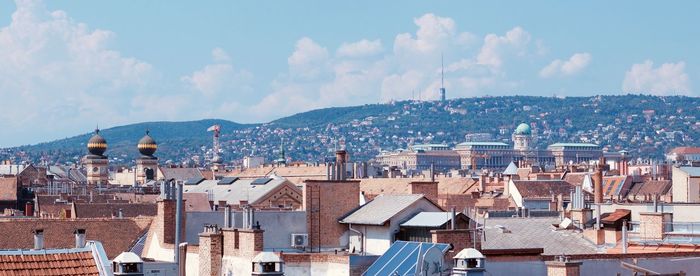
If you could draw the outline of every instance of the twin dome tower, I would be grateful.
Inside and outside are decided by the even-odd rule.
[[[108,169],[109,161],[108,157],[104,155],[108,147],[107,141],[99,134],[100,130],[97,128],[93,136],[88,140],[87,147],[89,154],[83,157],[83,163],[87,170],[87,179],[88,185],[97,186],[108,185],[109,173]],[[137,147],[141,155],[136,161],[136,173],[135,180],[137,185],[142,185],[151,180],[155,180],[156,172],[158,168],[158,159],[154,155],[157,149],[157,143],[150,135],[147,130],[145,136],[139,140]]]

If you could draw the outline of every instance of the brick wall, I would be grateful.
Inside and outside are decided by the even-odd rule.
[[[309,236],[309,246],[311,250],[318,250],[318,248],[338,248],[343,247],[347,244],[342,244],[341,238],[348,229],[347,225],[338,223],[338,219],[350,211],[358,207],[360,190],[359,181],[337,181],[315,180],[308,180],[304,182],[304,206],[307,216],[307,229]]]
[[[223,234],[217,230],[216,232],[200,233],[198,253],[199,257],[199,275],[203,276],[207,275],[214,276],[221,275],[221,270],[223,251]]]
[[[258,229],[222,229],[223,237],[223,255],[225,256],[242,257],[251,258],[263,251],[264,240],[263,237],[264,230]]]
[[[175,244],[176,220],[176,200],[165,200],[159,199],[157,202],[157,216],[156,229],[158,236],[163,238],[162,243]],[[181,217],[182,225],[180,233],[181,241],[185,240],[186,213],[184,210],[185,202],[183,202],[183,211]]]
[[[432,238],[432,243],[439,243],[452,244],[453,248],[447,255],[446,259],[450,260],[460,251],[465,248],[470,248],[474,247],[472,237],[470,230],[466,229],[457,229],[455,230],[431,230]],[[480,249],[479,243],[475,248]]]
[[[423,194],[427,198],[437,204],[438,200],[438,184],[439,183],[435,182],[415,181],[409,183],[411,190],[411,194]]]
[[[571,262],[551,261],[546,262],[547,270],[547,276],[580,276],[580,270],[581,262]]]

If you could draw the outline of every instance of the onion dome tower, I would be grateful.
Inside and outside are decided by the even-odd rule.
[[[88,185],[95,186],[100,186],[108,184],[108,166],[109,160],[104,154],[108,148],[107,141],[99,134],[100,130],[96,128],[93,136],[88,140],[87,147],[89,153],[83,159],[83,164],[86,168],[87,172],[87,179]]]
[[[142,185],[146,184],[150,181],[156,179],[156,172],[158,169],[158,161],[157,157],[153,156],[157,149],[157,144],[155,140],[150,136],[150,132],[147,130],[145,135],[138,141],[137,147],[141,155],[140,157],[136,159],[136,185]]]

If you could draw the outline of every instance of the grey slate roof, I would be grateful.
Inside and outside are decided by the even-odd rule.
[[[265,195],[288,182],[285,178],[272,178],[269,182],[263,185],[253,185],[252,182],[256,179],[240,179],[228,185],[220,185],[218,180],[205,180],[196,185],[188,185],[184,186],[184,193],[207,193],[214,202],[225,200],[229,204],[238,204],[243,200],[247,201],[252,204],[263,198]],[[297,189],[300,194],[301,190],[294,185],[290,185],[292,189]]]
[[[164,179],[168,180],[173,179],[185,182],[186,180],[199,177],[200,178],[204,177],[200,171],[196,168],[177,168],[159,167],[160,170]]]
[[[450,221],[451,217],[451,212],[420,212],[413,217],[407,221],[401,224],[400,226],[413,227],[437,227],[441,226]],[[456,213],[457,216],[461,213]]]
[[[414,203],[424,198],[423,194],[395,195],[391,195],[383,194],[376,197],[371,201],[357,209],[351,212],[344,217],[340,219],[339,223],[346,223],[370,225],[381,225],[383,224],[397,214],[407,208]]]
[[[597,248],[594,244],[583,238],[583,235],[572,230],[555,230],[552,224],[557,224],[561,222],[558,218],[489,218],[486,220],[485,235],[482,242],[482,249],[509,249],[544,248],[544,255],[565,255],[588,254],[597,253]],[[504,227],[509,233],[505,233],[499,226]]]

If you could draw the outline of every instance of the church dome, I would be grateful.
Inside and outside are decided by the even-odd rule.
[[[148,131],[147,131],[145,136],[139,140],[137,147],[138,147],[139,152],[143,155],[147,156],[151,156],[156,152],[157,148],[157,144],[155,140],[150,136]]]
[[[518,125],[515,131],[515,134],[518,135],[531,135],[531,129],[529,125],[524,123],[520,123],[522,124]]]
[[[95,129],[95,133],[89,140],[87,146],[89,153],[95,155],[102,156],[107,149],[107,143],[105,139],[101,136],[99,134],[99,129]]]

